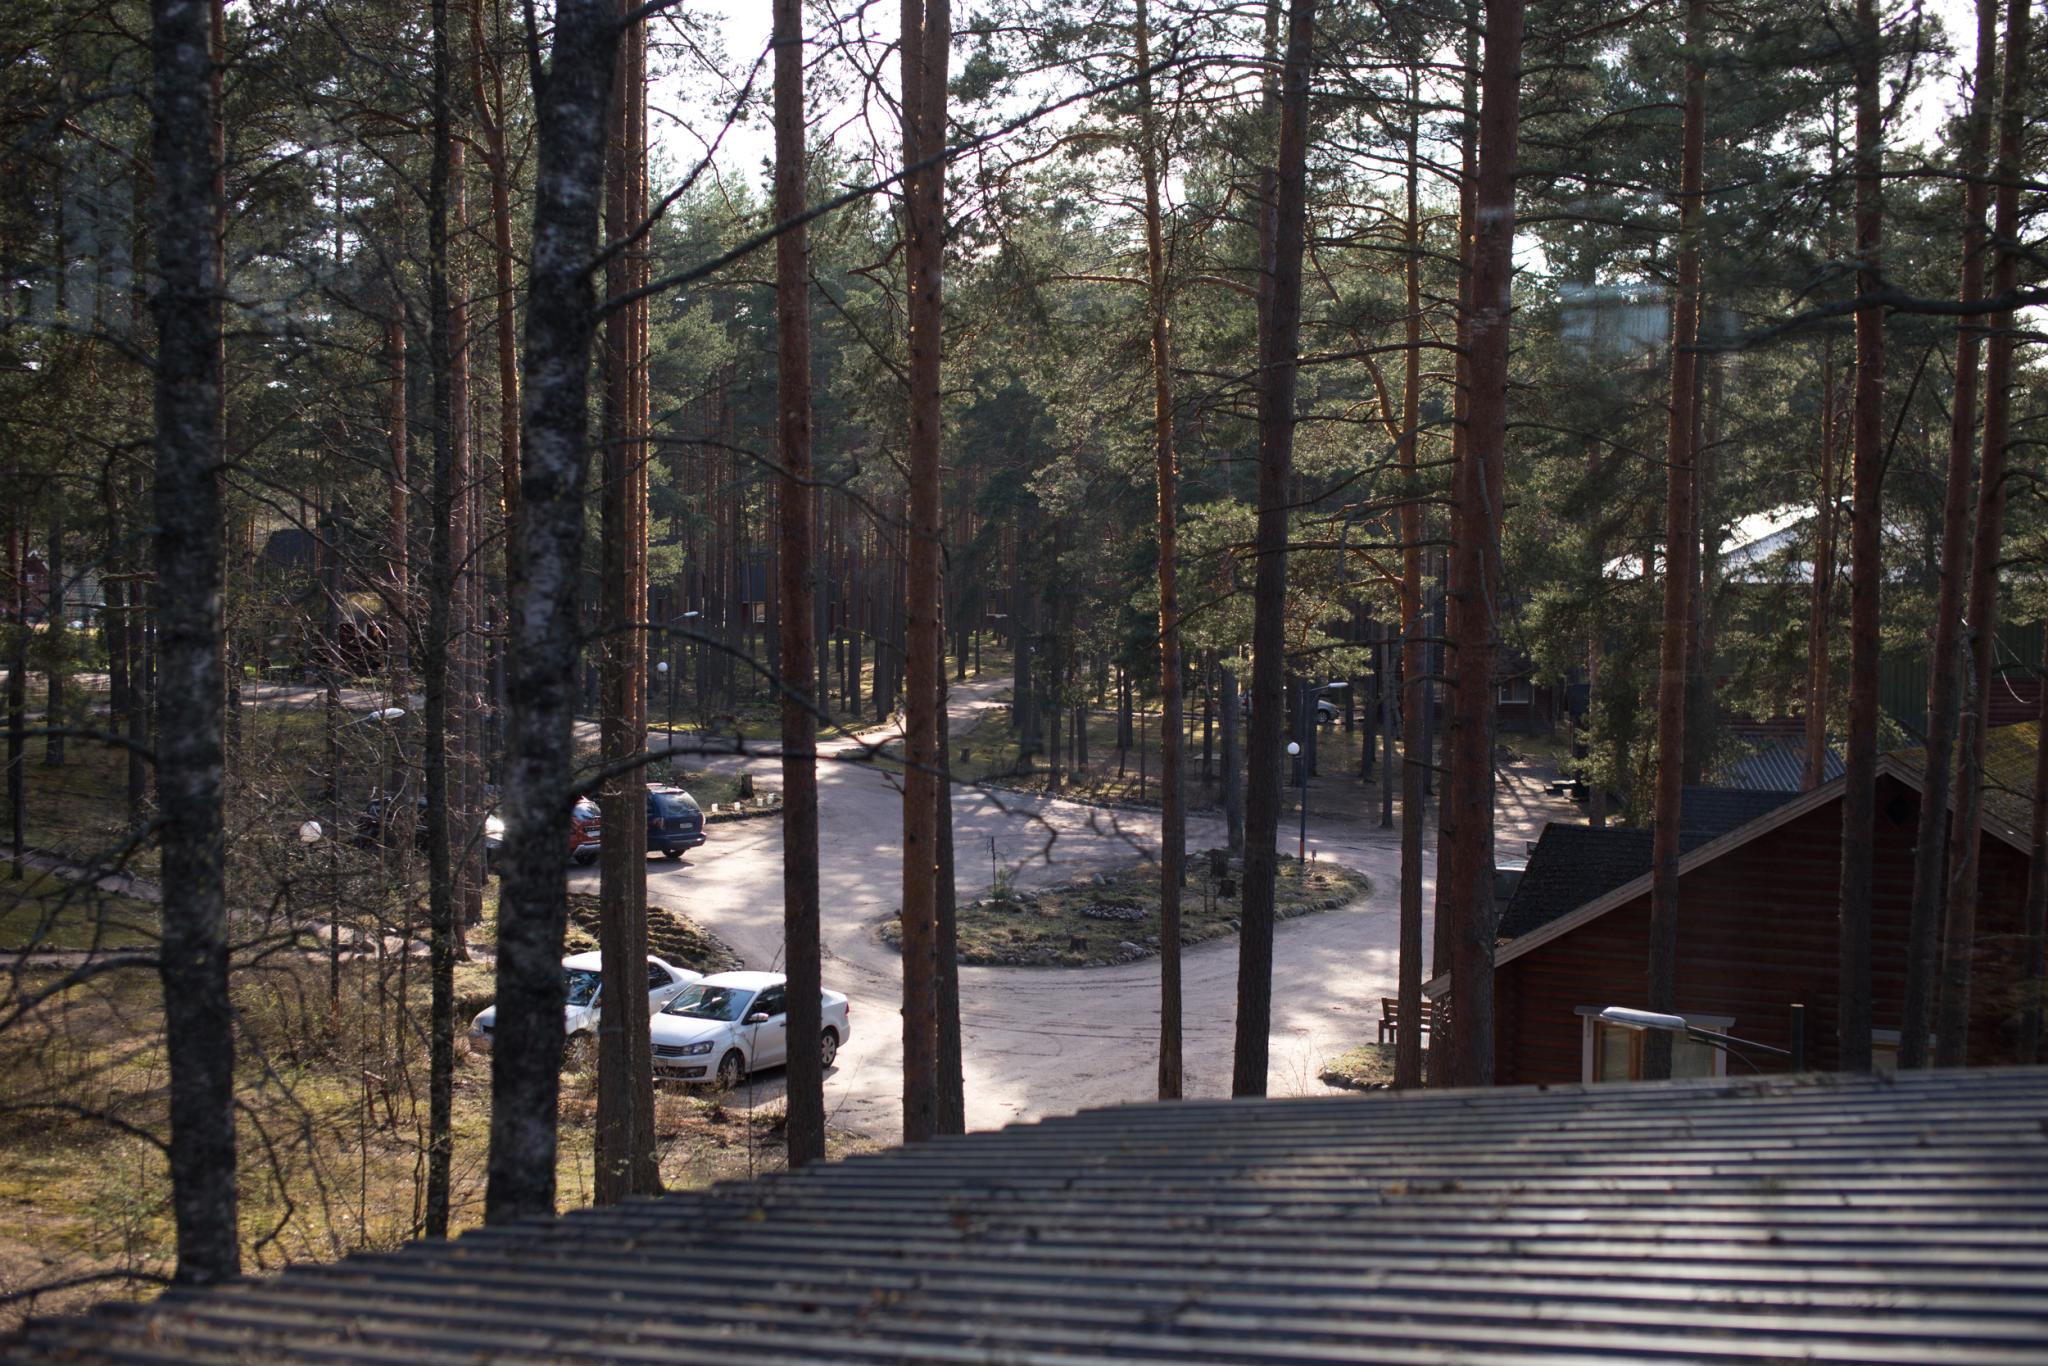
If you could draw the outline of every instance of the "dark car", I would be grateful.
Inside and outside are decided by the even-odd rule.
[[[657,852],[672,860],[680,859],[685,851],[699,847],[706,842],[703,813],[689,793],[679,788],[650,785],[647,796],[647,846],[650,853]]]
[[[358,848],[367,848],[385,843],[387,839],[385,827],[387,808],[397,803],[383,793],[373,793],[357,816],[353,842]],[[412,836],[415,847],[424,849],[427,841],[427,801],[422,793],[415,797]],[[396,814],[392,824],[404,825],[404,815]]]
[[[588,798],[578,799],[571,813],[569,840],[572,859],[579,865],[588,866],[596,861],[602,849],[602,830],[600,810],[596,802]]]

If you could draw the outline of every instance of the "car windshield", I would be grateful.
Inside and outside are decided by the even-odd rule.
[[[730,1022],[740,1019],[743,1009],[754,993],[747,990],[728,986],[697,983],[690,986],[667,1007],[665,1013],[702,1019]]]
[[[681,794],[654,794],[652,799],[658,813],[667,817],[685,816],[696,809],[688,797]]]
[[[587,970],[565,970],[564,975],[567,1006],[582,1007],[591,1005],[597,997],[601,983],[599,972]]]

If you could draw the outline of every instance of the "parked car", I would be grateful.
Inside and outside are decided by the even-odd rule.
[[[1319,725],[1327,726],[1337,722],[1342,714],[1340,706],[1329,698],[1319,695],[1316,699],[1316,718]],[[1251,712],[1251,700],[1248,693],[1239,693],[1240,716],[1248,722]]]
[[[381,794],[373,793],[357,817],[353,843],[359,848],[372,848],[384,842],[387,799]],[[494,873],[503,845],[505,825],[501,817],[493,813],[484,815],[481,834],[483,867],[486,877]],[[428,845],[427,813],[428,805],[425,794],[415,797],[413,831],[414,847],[423,851]],[[462,852],[458,847],[454,852],[458,858]],[[394,823],[403,818],[396,817]]]
[[[564,1024],[572,1053],[593,1048],[602,1005],[602,960],[600,952],[593,951],[566,956],[562,961],[566,992]],[[656,1014],[704,976],[692,970],[675,966],[651,954],[647,959],[647,980],[650,1014]],[[492,1045],[495,1026],[495,1004],[476,1015],[470,1033],[473,1047],[487,1051]]]
[[[685,851],[699,847],[706,842],[703,813],[689,793],[678,787],[650,784],[647,797],[648,836],[647,846],[649,853],[659,853],[671,860],[680,859]]]
[[[571,857],[578,865],[587,866],[595,862],[601,852],[602,842],[602,827],[600,811],[596,801],[586,798],[578,800],[571,812],[569,838]]]
[[[402,802],[381,792],[373,792],[357,815],[353,843],[360,848],[369,848],[386,842],[387,807],[402,806]],[[427,841],[427,800],[422,792],[414,797],[413,805],[412,836],[416,848],[424,848]],[[402,826],[405,822],[404,814],[394,811],[388,817],[392,824]]]
[[[780,973],[737,971],[705,977],[685,987],[652,1021],[653,1062],[657,1075],[730,1089],[755,1070],[787,1063],[786,978]],[[845,995],[828,989],[822,993],[823,1021],[819,1044],[824,1067],[831,1068],[840,1047],[850,1038],[850,1003]]]

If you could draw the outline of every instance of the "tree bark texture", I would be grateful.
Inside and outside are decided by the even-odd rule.
[[[2017,1061],[2024,1066],[2038,1063],[2043,1040],[2044,1018],[2044,991],[2048,991],[2048,741],[2048,687],[2044,687],[2042,709],[2036,723],[2036,755],[2030,835],[2030,860],[2023,916],[2023,989],[2017,1045]],[[2041,676],[2048,680],[2048,642],[2044,642]]]
[[[787,1141],[791,1168],[824,1159],[825,1151],[822,1053],[808,1041],[822,1038],[819,839],[818,834],[816,647],[813,604],[815,538],[811,425],[811,371],[808,231],[797,225],[777,237],[776,285],[778,370],[780,613],[780,690],[783,799],[784,960],[788,986]],[[799,217],[806,207],[802,0],[775,0],[775,218],[785,224]]]
[[[1930,656],[1923,790],[1919,811],[1898,1063],[1903,1070],[1926,1067],[1945,884],[1944,858],[1959,692],[1962,592],[1968,573],[1971,480],[1978,405],[1979,362],[1985,319],[1975,314],[1958,322],[1938,588]],[[1963,211],[1960,298],[1981,298],[1985,279],[1987,181],[1990,135],[1995,101],[1998,15],[1997,0],[1978,0],[1975,76],[1963,153]]]
[[[1825,780],[1832,671],[1833,610],[1838,552],[1837,531],[1839,509],[1838,438],[1834,338],[1823,338],[1821,367],[1820,464],[1812,580],[1810,588],[1807,639],[1807,678],[1804,715],[1802,790],[1811,790]]]
[[[46,561],[48,574],[46,610],[46,705],[44,714],[45,736],[44,765],[61,768],[65,764],[64,731],[67,725],[65,691],[69,650],[66,615],[66,584],[63,552],[66,532],[63,499],[56,499],[51,504]]]
[[[1856,363],[1852,421],[1853,463],[1851,658],[1849,719],[1845,748],[1838,996],[1839,1067],[1846,1071],[1869,1071],[1871,1056],[1871,908],[1877,742],[1884,432],[1884,322],[1882,309],[1873,302],[1855,313]],[[1881,40],[1874,0],[1858,0],[1856,12],[1856,244],[1858,293],[1873,294],[1882,288],[1881,90]]]
[[[1399,515],[1402,548],[1400,593],[1402,698],[1401,711],[1403,760],[1400,766],[1401,804],[1395,1086],[1401,1090],[1422,1085],[1422,854],[1427,815],[1423,788],[1422,709],[1418,686],[1424,672],[1422,632],[1422,507],[1418,476],[1422,324],[1421,307],[1421,233],[1418,147],[1421,115],[1419,74],[1411,74],[1409,92],[1411,104],[1407,138],[1405,290],[1407,313],[1402,427],[1398,455],[1405,492]],[[1390,651],[1383,646],[1381,674],[1382,699],[1389,699]],[[1392,716],[1387,717],[1389,748],[1383,782],[1393,783],[1391,750]]]
[[[223,852],[222,469],[224,459],[219,301],[224,286],[214,245],[220,193],[212,25],[219,0],[154,0],[151,11],[153,171],[157,282],[153,311],[158,340],[155,381],[155,580],[159,596],[156,781],[162,804],[162,936],[159,959],[170,1083],[170,1163],[177,1244],[177,1282],[216,1283],[239,1274],[232,1009],[229,998]]]
[[[519,366],[511,196],[513,174],[508,155],[505,127],[507,104],[501,61],[485,44],[481,24],[483,0],[470,3],[474,89],[474,117],[481,139],[490,185],[493,234],[499,422],[499,457],[502,504],[502,527],[507,581],[515,545],[520,471]],[[493,0],[492,10],[499,35],[503,32],[502,0]]]
[[[959,994],[958,911],[952,807],[948,689],[943,666],[938,671],[938,695],[936,703],[938,778],[935,788],[936,881],[934,923],[935,1064],[935,1132],[944,1135],[965,1133],[964,1067]]]
[[[1459,535],[1456,474],[1467,462],[1470,439],[1469,408],[1472,389],[1470,331],[1473,308],[1472,244],[1476,238],[1481,58],[1483,32],[1481,0],[1466,0],[1461,101],[1459,204],[1459,284],[1456,314],[1452,441],[1452,499],[1447,518],[1454,543]],[[1424,589],[1423,612],[1432,625],[1424,629],[1419,691],[1421,772],[1424,798],[1431,794],[1438,751],[1436,732],[1438,696],[1437,677],[1444,663],[1445,587],[1443,553],[1425,552],[1423,574],[1436,574],[1437,586],[1433,595]],[[1445,903],[1445,884],[1439,876],[1432,939],[1431,976],[1450,970],[1453,960],[1452,936],[1457,922]],[[1439,1045],[1430,1080],[1450,1077],[1449,1036],[1431,1031]],[[1438,802],[1438,871],[1448,867],[1449,855],[1444,829],[1445,804]]]
[[[1183,1090],[1181,948],[1181,908],[1185,861],[1182,662],[1177,585],[1177,527],[1178,471],[1175,448],[1167,262],[1160,181],[1162,157],[1150,69],[1149,0],[1137,0],[1135,12],[1135,57],[1139,69],[1140,161],[1143,184],[1154,401],[1153,422],[1160,601],[1158,626],[1162,718],[1160,763],[1161,835],[1160,1027],[1157,1088],[1159,1099],[1179,1099]]]
[[[1687,661],[1692,609],[1697,379],[1701,255],[1699,239],[1704,148],[1704,72],[1699,55],[1706,15],[1706,0],[1688,0],[1676,281],[1674,293],[1666,475],[1665,563],[1658,702],[1658,753],[1653,825],[1653,864],[1647,1004],[1650,1011],[1675,1012],[1679,906],[1679,864],[1687,698]],[[1647,1080],[1670,1077],[1673,1035],[1651,1030],[1643,1040],[1643,1075]]]
[[[1307,119],[1314,36],[1315,0],[1290,0],[1280,94],[1280,118],[1272,208],[1273,233],[1267,313],[1260,337],[1259,434],[1252,699],[1249,733],[1244,866],[1232,1095],[1262,1096],[1267,1087],[1284,714],[1286,576],[1306,206]]]
[[[944,172],[938,161],[946,133],[946,79],[951,33],[950,0],[909,0],[902,6],[902,93],[905,180],[904,215],[908,329],[907,557],[904,600],[904,745],[902,950],[904,970],[904,1141],[919,1142],[936,1133],[936,993],[934,979],[936,893],[937,703],[942,644],[939,623],[941,278]]]
[[[614,0],[557,0],[551,59],[536,92],[537,162],[532,252],[522,366],[523,460],[507,666],[508,728],[504,794],[506,860],[500,886],[496,1040],[492,1053],[492,1114],[485,1219],[494,1224],[553,1214],[556,1191],[557,1110],[564,996],[561,968],[568,849],[561,833],[573,800],[572,723],[579,661],[577,602],[584,537],[583,508],[589,461],[588,363],[595,318],[592,273],[597,248],[606,112],[620,30]]]
[[[654,1140],[652,1064],[646,992],[625,986],[645,979],[647,948],[646,862],[649,825],[643,767],[623,767],[645,744],[647,559],[643,511],[646,499],[647,339],[644,301],[611,306],[604,323],[599,633],[601,754],[609,775],[598,792],[603,824],[600,891],[600,945],[603,979],[616,988],[605,992],[598,1027],[598,1083],[594,1193],[599,1204],[660,1191]],[[635,236],[646,213],[645,23],[630,22],[619,45],[617,79],[608,119],[604,218],[610,255],[606,269],[607,293],[617,299],[644,283],[645,241]]]
[[[1936,1034],[1936,1064],[1943,1067],[1961,1067],[1967,1062],[1979,882],[1985,746],[1994,652],[2007,471],[2010,464],[2016,314],[2009,307],[1993,314],[1986,348],[1983,440],[1967,611],[1966,685],[1960,722],[1953,817],[1949,837],[1949,880]],[[2029,0],[2008,0],[1995,189],[1994,253],[1991,288],[1994,295],[2016,288],[2022,252],[2018,177],[2026,132],[2031,20]]]
[[[453,40],[448,28],[447,0],[435,0],[431,8],[433,33],[432,156],[428,195],[429,336],[432,448],[429,500],[428,619],[422,644],[430,986],[428,1143],[424,1217],[427,1236],[444,1238],[448,1232],[452,1166],[454,967],[459,929],[456,853],[459,782],[451,782],[451,730],[459,734],[459,715],[450,725],[451,660],[462,625],[456,571],[463,552],[457,511],[461,458],[458,448],[466,434],[466,384],[458,383],[456,354],[467,346],[456,298],[463,289],[454,271],[451,222],[463,172],[451,98]],[[409,839],[410,811],[386,794],[384,822],[387,838]]]
[[[1472,301],[1468,330],[1470,391],[1467,402],[1467,456],[1459,463],[1452,599],[1458,610],[1447,632],[1456,657],[1450,670],[1451,714],[1447,738],[1447,789],[1441,801],[1445,857],[1440,864],[1439,915],[1451,915],[1450,955],[1455,987],[1448,1041],[1448,1077],[1453,1085],[1478,1086],[1492,1083],[1494,1038],[1493,953],[1498,914],[1493,898],[1493,816],[1494,670],[1498,647],[1499,543],[1506,429],[1516,150],[1524,5],[1521,0],[1489,0],[1486,9],[1473,232],[1469,243]]]

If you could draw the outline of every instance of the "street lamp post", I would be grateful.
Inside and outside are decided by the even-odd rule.
[[[1747,1050],[1786,1060],[1794,1072],[1805,1071],[1804,1005],[1795,1003],[1789,1006],[1790,1048],[1784,1049],[1692,1026],[1681,1016],[1611,1005],[1600,1010],[1595,1018],[1605,1023],[1632,1030],[1669,1032],[1705,1043],[1724,1052],[1744,1056],[1736,1050]]]
[[[673,701],[674,697],[673,678],[669,661],[665,659],[657,662],[656,671],[665,686],[667,697],[667,706],[665,726],[665,748],[672,755],[674,746],[673,725]]]
[[[1307,774],[1302,745],[1297,741],[1290,741],[1287,747],[1288,754],[1294,759],[1299,783],[1299,800],[1300,820],[1297,862],[1305,862],[1305,847],[1307,812]]]
[[[1348,688],[1348,681],[1338,680],[1314,687],[1303,684],[1298,719],[1299,741],[1289,743],[1287,752],[1295,760],[1300,796],[1300,833],[1298,843],[1298,861],[1306,862],[1307,782],[1309,774],[1309,752],[1317,700],[1323,694]]]

